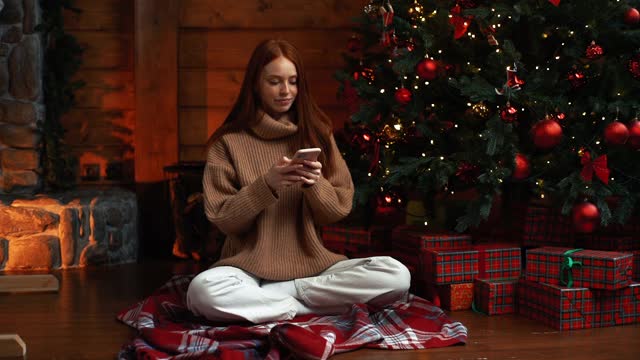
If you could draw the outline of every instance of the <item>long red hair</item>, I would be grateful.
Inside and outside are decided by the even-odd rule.
[[[258,115],[261,104],[258,89],[258,84],[263,68],[276,58],[283,56],[295,65],[297,73],[297,96],[289,111],[291,118],[298,125],[299,139],[298,148],[311,147],[318,147],[322,149],[319,160],[323,165],[323,172],[330,174],[333,170],[331,161],[334,154],[330,142],[330,137],[332,130],[332,123],[328,116],[321,110],[310,94],[302,59],[298,50],[290,43],[284,40],[276,40],[272,39],[264,41],[257,45],[252,54],[246,69],[240,92],[230,112],[222,124],[210,137],[207,142],[207,149],[218,139],[226,133],[244,131],[259,120]]]

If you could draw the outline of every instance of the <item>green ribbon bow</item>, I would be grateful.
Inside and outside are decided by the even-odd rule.
[[[560,273],[560,283],[569,287],[573,287],[573,278],[572,269],[575,267],[582,267],[582,262],[573,260],[569,255],[570,255],[578,251],[582,251],[584,249],[573,249],[565,252],[563,254],[564,259],[561,266]]]

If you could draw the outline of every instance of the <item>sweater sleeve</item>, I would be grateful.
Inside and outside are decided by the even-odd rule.
[[[351,212],[354,193],[354,187],[349,170],[332,136],[330,140],[334,157],[333,155],[332,164],[334,169],[333,173],[327,178],[323,175],[313,186],[303,187],[304,196],[311,209],[314,216],[315,223],[319,226],[336,222],[347,216]]]
[[[217,141],[211,148],[208,154],[203,179],[203,190],[205,211],[207,218],[226,234],[239,234],[249,231],[257,216],[267,207],[275,202],[277,198],[266,183],[263,175],[259,176],[254,182],[240,189],[235,170],[223,141]]]

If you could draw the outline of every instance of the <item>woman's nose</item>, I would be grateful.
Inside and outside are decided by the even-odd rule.
[[[282,84],[280,88],[280,93],[285,94],[289,93],[289,84],[287,84],[286,82]]]

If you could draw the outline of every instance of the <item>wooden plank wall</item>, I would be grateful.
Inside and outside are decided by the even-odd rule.
[[[77,104],[62,120],[64,126],[67,131],[65,140],[79,158],[81,173],[84,164],[95,163],[100,164],[101,181],[83,181],[83,183],[132,183],[134,154],[133,138],[135,125],[135,102],[133,60],[134,56],[134,36],[133,29],[134,13],[133,0],[75,0],[75,6],[83,10],[80,14],[66,12],[64,17],[66,30],[71,33],[85,49],[82,67],[76,78],[86,82],[86,86],[77,92]],[[120,179],[113,181],[106,181],[106,166],[113,162],[123,162],[124,172]]]
[[[179,87],[178,92],[179,120],[179,145],[181,161],[196,161],[204,159],[204,145],[208,137],[223,121],[238,94],[244,71],[252,50],[259,41],[268,38],[282,38],[290,41],[300,49],[309,75],[311,91],[320,105],[334,120],[335,126],[340,126],[348,116],[344,108],[336,98],[338,84],[332,74],[343,65],[341,52],[345,50],[347,41],[351,35],[351,19],[360,13],[368,1],[358,0],[182,0],[180,6],[178,44]]]

